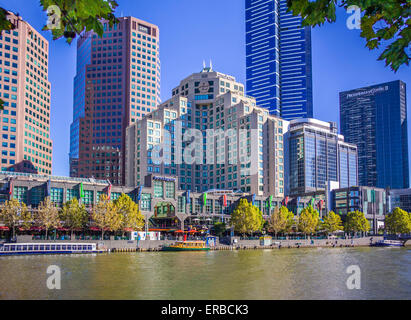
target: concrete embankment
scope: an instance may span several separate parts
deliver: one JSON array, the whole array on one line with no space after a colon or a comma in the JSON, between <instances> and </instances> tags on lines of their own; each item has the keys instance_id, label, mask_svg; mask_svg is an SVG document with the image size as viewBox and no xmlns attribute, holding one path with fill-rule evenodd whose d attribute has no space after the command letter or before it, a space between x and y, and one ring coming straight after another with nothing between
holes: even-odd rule
<instances>
[{"instance_id":1,"label":"concrete embankment","mask_svg":"<svg viewBox=\"0 0 411 320\"><path fill-rule=\"evenodd\" d=\"M237 240L237 242L232 245L226 245L221 243L217 243L217 246L212 248L212 250L220 251L229 250L246 250L269 249L300 248L305 248L326 247L330 248L347 247L365 247L375 243L380 240L383 240L383 237L364 237L366 238L346 239L329 239L313 240L309 239L301 240L273 240L272 245L262 247L259 240ZM60 243L71 243L75 242L84 243L97 243L100 247L102 246L113 252L155 252L160 251L163 246L169 245L175 243L176 240L146 241L107 240L103 241L93 240L77 241L56 241ZM26 237L18 237L17 241L20 243L38 243L53 242L51 241L42 241L32 240L31 237ZM410 239L406 245L411 245Z\"/></svg>"}]
</instances>

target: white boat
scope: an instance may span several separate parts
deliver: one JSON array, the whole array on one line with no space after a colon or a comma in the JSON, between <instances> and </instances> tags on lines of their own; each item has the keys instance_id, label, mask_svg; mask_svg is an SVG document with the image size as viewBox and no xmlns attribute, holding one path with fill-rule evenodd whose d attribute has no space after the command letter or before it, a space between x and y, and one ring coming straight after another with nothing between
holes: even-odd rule
<instances>
[{"instance_id":1,"label":"white boat","mask_svg":"<svg viewBox=\"0 0 411 320\"><path fill-rule=\"evenodd\" d=\"M381 241L377 241L373 246L380 247L402 247L404 246L404 242L403 241L393 240L379 240Z\"/></svg>"},{"instance_id":2,"label":"white boat","mask_svg":"<svg viewBox=\"0 0 411 320\"><path fill-rule=\"evenodd\" d=\"M101 250L97 249L97 245L94 243L8 243L4 244L0 244L0 256L7 255L31 255L54 254L79 254L102 253L107 251Z\"/></svg>"}]
</instances>

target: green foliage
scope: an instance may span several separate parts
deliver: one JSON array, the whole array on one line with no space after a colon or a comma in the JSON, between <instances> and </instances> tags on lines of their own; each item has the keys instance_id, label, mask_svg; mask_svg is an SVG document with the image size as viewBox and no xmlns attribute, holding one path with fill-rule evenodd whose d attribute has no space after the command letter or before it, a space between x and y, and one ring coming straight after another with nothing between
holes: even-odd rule
<instances>
[{"instance_id":1,"label":"green foliage","mask_svg":"<svg viewBox=\"0 0 411 320\"><path fill-rule=\"evenodd\" d=\"M382 43L386 46L378 60L385 60L386 66L390 66L392 70L397 71L401 65L409 65L411 57L407 53L411 40L411 2L407 0L304 0L287 0L288 6L294 15L301 15L303 18L303 25L308 26L320 26L325 23L332 23L336 21L336 5L346 9L351 6L357 6L362 9L363 16L361 20L361 37L366 40L366 46L371 50L377 49Z\"/></svg>"},{"instance_id":2,"label":"green foliage","mask_svg":"<svg viewBox=\"0 0 411 320\"><path fill-rule=\"evenodd\" d=\"M51 202L50 197L46 197L44 201L40 203L40 204L34 215L34 219L36 224L40 227L45 228L46 232L46 237L47 239L48 230L54 229L60 226L59 209L55 205L55 204Z\"/></svg>"},{"instance_id":3,"label":"green foliage","mask_svg":"<svg viewBox=\"0 0 411 320\"><path fill-rule=\"evenodd\" d=\"M8 11L3 8L0 7L0 32L4 30L11 30L15 28L15 27L8 19L7 21L7 17Z\"/></svg>"},{"instance_id":4,"label":"green foliage","mask_svg":"<svg viewBox=\"0 0 411 320\"><path fill-rule=\"evenodd\" d=\"M410 214L403 210L399 208L395 208L392 213L386 216L385 221L385 227L388 232L392 234L396 234L407 233L411 232L411 221Z\"/></svg>"},{"instance_id":5,"label":"green foliage","mask_svg":"<svg viewBox=\"0 0 411 320\"><path fill-rule=\"evenodd\" d=\"M114 16L114 12L118 5L116 1L112 0L40 0L40 4L43 10L46 11L53 23L53 27L44 26L42 30L51 31L54 40L65 37L68 43L71 43L73 39L84 31L93 31L101 37L104 32L102 20L107 21L111 27L119 20ZM0 32L4 30L10 30L15 27L7 21L7 11L0 7Z\"/></svg>"},{"instance_id":6,"label":"green foliage","mask_svg":"<svg viewBox=\"0 0 411 320\"><path fill-rule=\"evenodd\" d=\"M221 237L226 230L227 228L225 223L221 222L216 222L213 227L214 233L216 236Z\"/></svg>"},{"instance_id":7,"label":"green foliage","mask_svg":"<svg viewBox=\"0 0 411 320\"><path fill-rule=\"evenodd\" d=\"M17 199L12 199L6 202L1 208L0 213L0 221L11 230L13 234L13 239L15 235L15 229L20 226L29 227L29 223L31 222L31 215L24 203L20 203Z\"/></svg>"},{"instance_id":8,"label":"green foliage","mask_svg":"<svg viewBox=\"0 0 411 320\"><path fill-rule=\"evenodd\" d=\"M363 213L359 211L349 212L346 218L345 229L346 232L355 232L353 233L362 232L368 232L370 229L370 224L368 220L365 217L364 213Z\"/></svg>"},{"instance_id":9,"label":"green foliage","mask_svg":"<svg viewBox=\"0 0 411 320\"><path fill-rule=\"evenodd\" d=\"M330 211L327 216L323 217L323 222L321 226L324 231L328 234L338 231L344 230L342 223L341 217L333 212L334 211Z\"/></svg>"},{"instance_id":10,"label":"green foliage","mask_svg":"<svg viewBox=\"0 0 411 320\"><path fill-rule=\"evenodd\" d=\"M289 232L291 229L295 222L294 218L294 214L290 211L289 211L287 207L282 207L279 209L276 207L273 214L272 214L268 223L268 228L270 232L274 232L275 234Z\"/></svg>"},{"instance_id":11,"label":"green foliage","mask_svg":"<svg viewBox=\"0 0 411 320\"><path fill-rule=\"evenodd\" d=\"M64 226L71 230L72 234L74 229L83 229L87 224L89 219L89 215L84 205L79 203L79 202L75 197L73 199L65 203L60 214L60 218L64 224Z\"/></svg>"},{"instance_id":12,"label":"green foliage","mask_svg":"<svg viewBox=\"0 0 411 320\"><path fill-rule=\"evenodd\" d=\"M99 202L94 206L92 216L94 223L102 232L102 238L104 237L104 233L106 230L113 231L117 231L121 229L122 223L122 216L117 212L117 208L112 201L111 202L107 195L103 194L100 197Z\"/></svg>"},{"instance_id":13,"label":"green foliage","mask_svg":"<svg viewBox=\"0 0 411 320\"><path fill-rule=\"evenodd\" d=\"M242 234L251 233L261 230L263 225L263 219L261 211L250 203L245 199L241 199L237 207L234 211L231 217L231 223L235 231Z\"/></svg>"},{"instance_id":14,"label":"green foliage","mask_svg":"<svg viewBox=\"0 0 411 320\"><path fill-rule=\"evenodd\" d=\"M121 228L124 232L125 229L131 229L135 231L141 230L145 223L144 216L141 214L138 206L128 195L122 194L114 203L117 212L120 216L121 222Z\"/></svg>"},{"instance_id":15,"label":"green foliage","mask_svg":"<svg viewBox=\"0 0 411 320\"><path fill-rule=\"evenodd\" d=\"M303 209L298 219L298 227L299 231L307 235L315 232L318 226L320 221L319 216L319 212L316 210L311 206L308 207Z\"/></svg>"}]
</instances>

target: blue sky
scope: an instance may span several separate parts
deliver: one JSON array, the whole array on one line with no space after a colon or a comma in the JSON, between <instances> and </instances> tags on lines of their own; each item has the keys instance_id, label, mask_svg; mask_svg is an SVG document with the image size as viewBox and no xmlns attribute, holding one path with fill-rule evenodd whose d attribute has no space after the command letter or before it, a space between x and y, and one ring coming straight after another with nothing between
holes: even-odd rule
<instances>
[{"instance_id":1,"label":"blue sky","mask_svg":"<svg viewBox=\"0 0 411 320\"><path fill-rule=\"evenodd\" d=\"M215 70L235 76L239 82L245 82L245 43L244 0L152 0L148 1L134 0L118 0L117 15L134 16L158 25L160 29L160 53L162 73L161 86L163 101L170 97L172 88L178 84L180 80L193 73L201 70L203 61L212 59ZM377 60L379 52L370 52L365 46L365 42L360 36L360 30L350 30L345 26L348 15L343 9L338 9L336 23L314 28L312 34L314 105L314 116L321 120L339 122L339 92L369 85L401 79L408 84L407 90L408 102L411 98L411 76L410 67L403 67L396 73L385 67L385 63ZM75 74L76 52L76 44L68 45L63 39L53 42L48 32L42 33L50 42L49 79L51 83L51 135L54 142L53 155L53 175L68 175L69 130L72 117L73 81ZM36 29L41 30L47 20L46 15L39 6L39 1L19 0L10 1L0 0L0 6L18 13ZM408 130L411 137L411 123Z\"/></svg>"}]
</instances>

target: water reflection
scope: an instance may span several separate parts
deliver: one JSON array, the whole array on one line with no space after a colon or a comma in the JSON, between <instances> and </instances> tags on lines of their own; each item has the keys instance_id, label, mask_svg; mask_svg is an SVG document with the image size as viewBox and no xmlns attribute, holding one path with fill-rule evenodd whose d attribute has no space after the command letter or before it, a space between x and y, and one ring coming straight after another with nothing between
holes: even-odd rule
<instances>
[{"instance_id":1,"label":"water reflection","mask_svg":"<svg viewBox=\"0 0 411 320\"><path fill-rule=\"evenodd\" d=\"M245 251L144 253L73 256L0 257L0 299L163 299L168 300L191 299L359 299L411 299L411 251L406 249L345 248L331 249L319 248L317 249L294 249ZM56 265L61 268L62 276L61 290L53 291L47 289L46 284L47 275L46 270L49 265ZM346 284L349 275L345 272L350 265L359 265L362 273L362 290L348 290Z\"/></svg>"}]
</instances>

